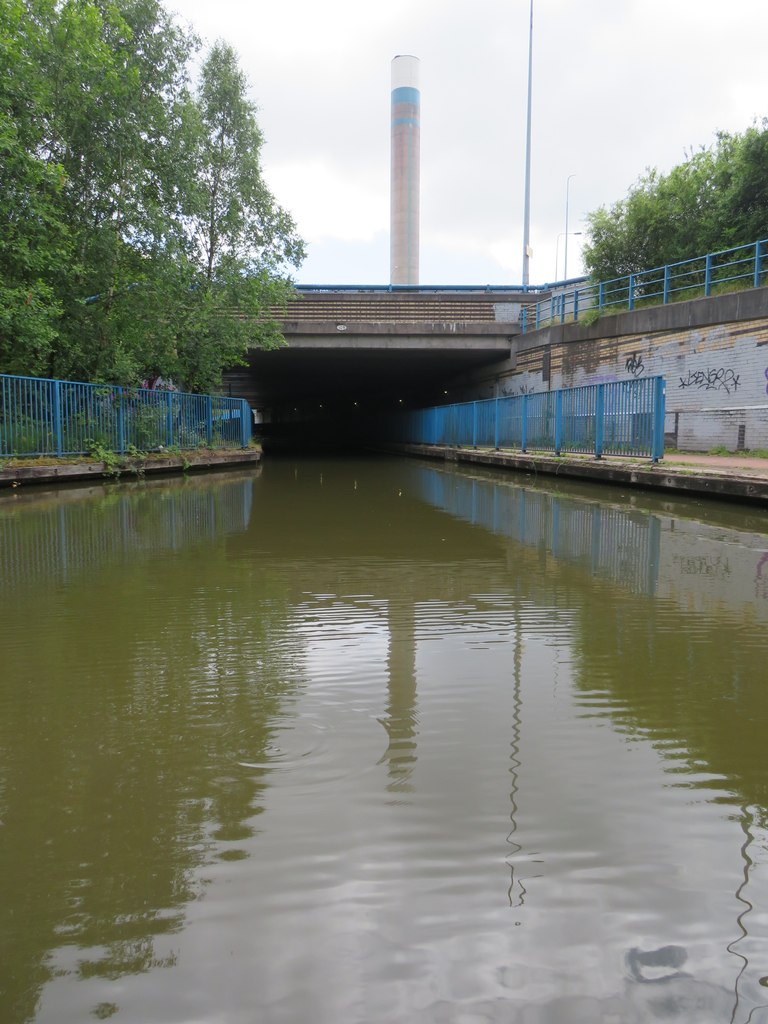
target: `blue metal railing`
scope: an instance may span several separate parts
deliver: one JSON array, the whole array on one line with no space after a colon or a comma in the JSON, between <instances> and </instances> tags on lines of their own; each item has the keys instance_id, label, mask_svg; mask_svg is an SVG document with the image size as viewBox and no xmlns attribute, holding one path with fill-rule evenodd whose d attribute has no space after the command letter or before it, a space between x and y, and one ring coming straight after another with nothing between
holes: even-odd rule
<instances>
[{"instance_id":1,"label":"blue metal railing","mask_svg":"<svg viewBox=\"0 0 768 1024\"><path fill-rule=\"evenodd\" d=\"M139 389L48 379L0 375L0 456L66 456L87 453L97 446L121 454L133 448L144 452L173 447L189 449L204 445L216 448L246 447L251 437L251 413L247 402L241 399L167 391Z\"/></svg>"},{"instance_id":2,"label":"blue metal railing","mask_svg":"<svg viewBox=\"0 0 768 1024\"><path fill-rule=\"evenodd\" d=\"M503 397L409 411L393 415L386 424L389 440L434 445L503 448L561 453L633 456L658 460L664 455L665 380L661 377L648 377L512 397Z\"/></svg>"},{"instance_id":3,"label":"blue metal railing","mask_svg":"<svg viewBox=\"0 0 768 1024\"><path fill-rule=\"evenodd\" d=\"M753 243L610 280L556 292L548 299L525 306L521 309L520 322L523 333L556 323L576 322L589 310L623 309L632 310L638 306L666 304L679 299L711 295L714 288L746 283L750 287L759 287L768 281L768 238Z\"/></svg>"},{"instance_id":4,"label":"blue metal railing","mask_svg":"<svg viewBox=\"0 0 768 1024\"><path fill-rule=\"evenodd\" d=\"M329 293L370 293L375 294L392 293L423 294L446 293L487 293L503 295L511 292L536 293L548 290L549 285L492 285L488 284L468 285L416 285L394 284L381 285L377 284L360 285L348 284L294 284L295 292L308 294Z\"/></svg>"}]
</instances>

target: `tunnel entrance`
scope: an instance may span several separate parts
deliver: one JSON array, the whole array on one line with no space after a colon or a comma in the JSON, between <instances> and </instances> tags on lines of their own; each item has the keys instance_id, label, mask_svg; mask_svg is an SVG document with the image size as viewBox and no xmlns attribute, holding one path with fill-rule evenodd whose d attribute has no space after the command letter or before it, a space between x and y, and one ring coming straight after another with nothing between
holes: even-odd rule
<instances>
[{"instance_id":1,"label":"tunnel entrance","mask_svg":"<svg viewBox=\"0 0 768 1024\"><path fill-rule=\"evenodd\" d=\"M380 425L392 413L406 409L421 408L456 401L469 375L494 366L508 358L512 339L503 338L503 344L479 344L463 347L434 344L432 348L380 347L286 347L276 351L250 353L248 366L230 372L225 377L225 393L246 399L255 413L254 433L270 451L360 450L381 434Z\"/></svg>"}]
</instances>

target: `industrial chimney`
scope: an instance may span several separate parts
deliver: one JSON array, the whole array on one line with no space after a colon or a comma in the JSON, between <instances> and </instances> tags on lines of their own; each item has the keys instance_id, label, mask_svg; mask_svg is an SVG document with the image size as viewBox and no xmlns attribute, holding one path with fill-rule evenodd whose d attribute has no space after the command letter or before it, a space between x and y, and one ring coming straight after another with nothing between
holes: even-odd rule
<instances>
[{"instance_id":1,"label":"industrial chimney","mask_svg":"<svg viewBox=\"0 0 768 1024\"><path fill-rule=\"evenodd\" d=\"M419 186L420 124L419 59L413 56L399 55L392 59L391 124L391 196L390 219L390 283L394 284L419 284Z\"/></svg>"}]
</instances>

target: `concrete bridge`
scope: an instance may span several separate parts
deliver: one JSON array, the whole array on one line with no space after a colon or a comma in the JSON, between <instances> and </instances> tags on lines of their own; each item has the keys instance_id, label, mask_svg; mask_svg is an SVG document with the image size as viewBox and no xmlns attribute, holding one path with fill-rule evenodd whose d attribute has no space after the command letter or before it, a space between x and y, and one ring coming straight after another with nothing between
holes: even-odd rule
<instances>
[{"instance_id":1,"label":"concrete bridge","mask_svg":"<svg viewBox=\"0 0 768 1024\"><path fill-rule=\"evenodd\" d=\"M290 303L281 324L288 346L276 351L252 351L247 368L230 372L225 381L231 394L246 399L264 421L281 423L343 415L356 409L374 411L405 405L443 403L454 382L473 372L509 359L519 327L520 304L531 301L532 293L521 288L469 286L446 287L406 286L342 287L304 286L297 289L301 297Z\"/></svg>"},{"instance_id":2,"label":"concrete bridge","mask_svg":"<svg viewBox=\"0 0 768 1024\"><path fill-rule=\"evenodd\" d=\"M296 425L295 438L354 439L366 414L377 414L403 408L522 394L655 375L667 380L666 429L670 445L691 450L768 448L768 310L765 287L618 313L591 323L560 323L520 336L518 317L521 305L550 294L547 290L494 287L305 287L287 311L283 327L288 346L276 352L252 352L248 369L230 374L226 382L233 395L246 398L268 424Z\"/></svg>"}]
</instances>

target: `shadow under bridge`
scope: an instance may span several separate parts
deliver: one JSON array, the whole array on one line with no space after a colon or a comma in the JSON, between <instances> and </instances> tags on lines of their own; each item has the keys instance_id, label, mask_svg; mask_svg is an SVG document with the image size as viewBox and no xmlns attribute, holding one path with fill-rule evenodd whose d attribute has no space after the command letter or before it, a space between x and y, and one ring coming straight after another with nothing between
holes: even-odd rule
<instances>
[{"instance_id":1,"label":"shadow under bridge","mask_svg":"<svg viewBox=\"0 0 768 1024\"><path fill-rule=\"evenodd\" d=\"M325 442L358 436L363 423L394 409L428 406L455 400L469 376L510 358L515 337L519 334L518 315L524 292L500 287L410 288L322 288L305 285L280 318L286 346L274 351L251 350L247 366L227 373L224 386L232 396L245 398L255 411L257 430L267 438L291 438L303 447L322 437Z\"/></svg>"}]
</instances>

